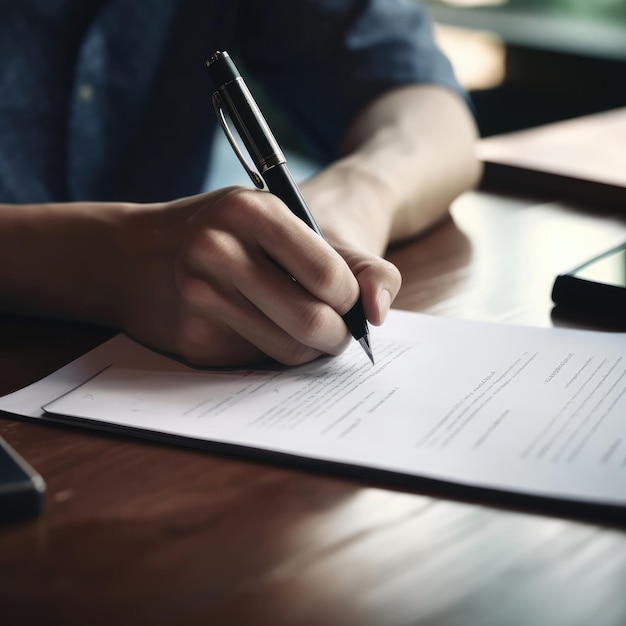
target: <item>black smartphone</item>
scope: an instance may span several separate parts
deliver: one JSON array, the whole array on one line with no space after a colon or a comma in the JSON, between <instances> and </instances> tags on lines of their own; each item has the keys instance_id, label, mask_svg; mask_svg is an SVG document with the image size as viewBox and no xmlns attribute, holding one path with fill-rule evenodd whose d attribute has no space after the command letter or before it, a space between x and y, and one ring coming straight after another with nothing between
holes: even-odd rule
<instances>
[{"instance_id":1,"label":"black smartphone","mask_svg":"<svg viewBox=\"0 0 626 626\"><path fill-rule=\"evenodd\" d=\"M42 476L26 462L4 439L0 437L0 522L4 522L20 520L31 518L39 514L42 508L45 489L45 484Z\"/></svg>"},{"instance_id":2,"label":"black smartphone","mask_svg":"<svg viewBox=\"0 0 626 626\"><path fill-rule=\"evenodd\" d=\"M558 276L555 280L552 291L552 300L556 305L565 309L589 313L593 313L607 317L626 321L626 243L625 243L588 260L576 267Z\"/></svg>"}]
</instances>

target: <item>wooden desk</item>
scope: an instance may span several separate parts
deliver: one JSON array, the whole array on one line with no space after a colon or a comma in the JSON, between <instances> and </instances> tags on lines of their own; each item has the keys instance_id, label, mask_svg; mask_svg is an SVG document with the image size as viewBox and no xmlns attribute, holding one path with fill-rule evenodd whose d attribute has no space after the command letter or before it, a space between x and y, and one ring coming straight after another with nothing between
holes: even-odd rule
<instances>
[{"instance_id":1,"label":"wooden desk","mask_svg":"<svg viewBox=\"0 0 626 626\"><path fill-rule=\"evenodd\" d=\"M439 624L452 625L626 625L626 534L622 528L438 498L436 494L414 493L371 484L79 429L10 419L0 417L0 433L42 473L49 485L44 513L36 520L0 528L0 622L4 624L234 624L361 625ZM626 238L626 216L585 212L566 205L477 192L465 195L453 206L453 218L421 240L407 244L390 255L404 273L404 285L396 306L440 315L546 326L561 322L551 319L550 287L555 274L586 257ZM103 332L71 325L2 319L0 348L1 394L32 381L104 338Z\"/></svg>"}]
</instances>

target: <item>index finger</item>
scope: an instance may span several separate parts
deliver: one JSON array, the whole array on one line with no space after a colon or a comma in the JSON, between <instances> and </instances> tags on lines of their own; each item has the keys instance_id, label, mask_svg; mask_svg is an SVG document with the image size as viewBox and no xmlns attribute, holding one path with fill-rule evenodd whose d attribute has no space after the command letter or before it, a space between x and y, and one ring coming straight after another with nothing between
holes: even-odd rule
<instances>
[{"instance_id":1,"label":"index finger","mask_svg":"<svg viewBox=\"0 0 626 626\"><path fill-rule=\"evenodd\" d=\"M359 286L356 278L345 260L332 246L300 219L293 214L281 200L268 193L267 202L264 202L264 211L272 214L267 222L272 228L258 228L255 233L259 245L267 256L279 265L310 293L333 308L342 316L354 305L359 296Z\"/></svg>"}]
</instances>

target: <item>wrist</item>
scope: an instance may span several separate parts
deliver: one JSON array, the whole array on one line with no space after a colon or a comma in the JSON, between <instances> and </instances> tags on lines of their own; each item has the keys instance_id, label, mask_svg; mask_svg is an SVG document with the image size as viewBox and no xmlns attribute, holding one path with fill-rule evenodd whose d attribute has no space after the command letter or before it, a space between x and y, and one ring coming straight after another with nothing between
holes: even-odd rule
<instances>
[{"instance_id":1,"label":"wrist","mask_svg":"<svg viewBox=\"0 0 626 626\"><path fill-rule=\"evenodd\" d=\"M361 248L378 255L382 255L386 248L397 202L393 189L384 179L368 169L356 156L349 156L333 164L302 185L302 190L323 232L331 244Z\"/></svg>"}]
</instances>

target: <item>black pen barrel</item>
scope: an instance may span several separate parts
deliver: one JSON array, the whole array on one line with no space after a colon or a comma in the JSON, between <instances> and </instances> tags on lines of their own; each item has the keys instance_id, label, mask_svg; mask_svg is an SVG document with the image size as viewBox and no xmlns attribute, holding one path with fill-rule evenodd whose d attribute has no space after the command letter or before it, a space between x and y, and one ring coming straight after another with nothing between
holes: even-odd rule
<instances>
[{"instance_id":1,"label":"black pen barrel","mask_svg":"<svg viewBox=\"0 0 626 626\"><path fill-rule=\"evenodd\" d=\"M316 222L303 196L285 164L279 164L267 170L263 173L263 178L270 192L282 200L285 205L298 217L303 221L319 235L324 237L322 232Z\"/></svg>"},{"instance_id":2,"label":"black pen barrel","mask_svg":"<svg viewBox=\"0 0 626 626\"><path fill-rule=\"evenodd\" d=\"M269 191L283 201L290 211L305 223L322 238L325 238L308 207L305 200L287 167L284 156L266 121L232 60L227 53L217 51L207 62L207 67L216 88L214 100L218 114L223 116L222 109L226 109L253 162ZM359 341L373 363L373 358L369 342L369 329L360 297L351 310L342 316L353 337ZM222 125L240 159L256 184L259 175L249 169L234 142L225 124Z\"/></svg>"},{"instance_id":3,"label":"black pen barrel","mask_svg":"<svg viewBox=\"0 0 626 626\"><path fill-rule=\"evenodd\" d=\"M264 177L267 169L285 161L282 151L250 91L231 58L226 52L216 52L207 62L207 67L216 89L233 124L260 174Z\"/></svg>"},{"instance_id":4,"label":"black pen barrel","mask_svg":"<svg viewBox=\"0 0 626 626\"><path fill-rule=\"evenodd\" d=\"M282 200L294 214L307 224L314 231L324 239L324 236L311 213L305 200L285 164L281 164L266 170L263 176L270 192ZM342 316L347 327L354 338L358 340L368 335L368 327L361 299L359 298L353 307L347 313Z\"/></svg>"}]
</instances>

